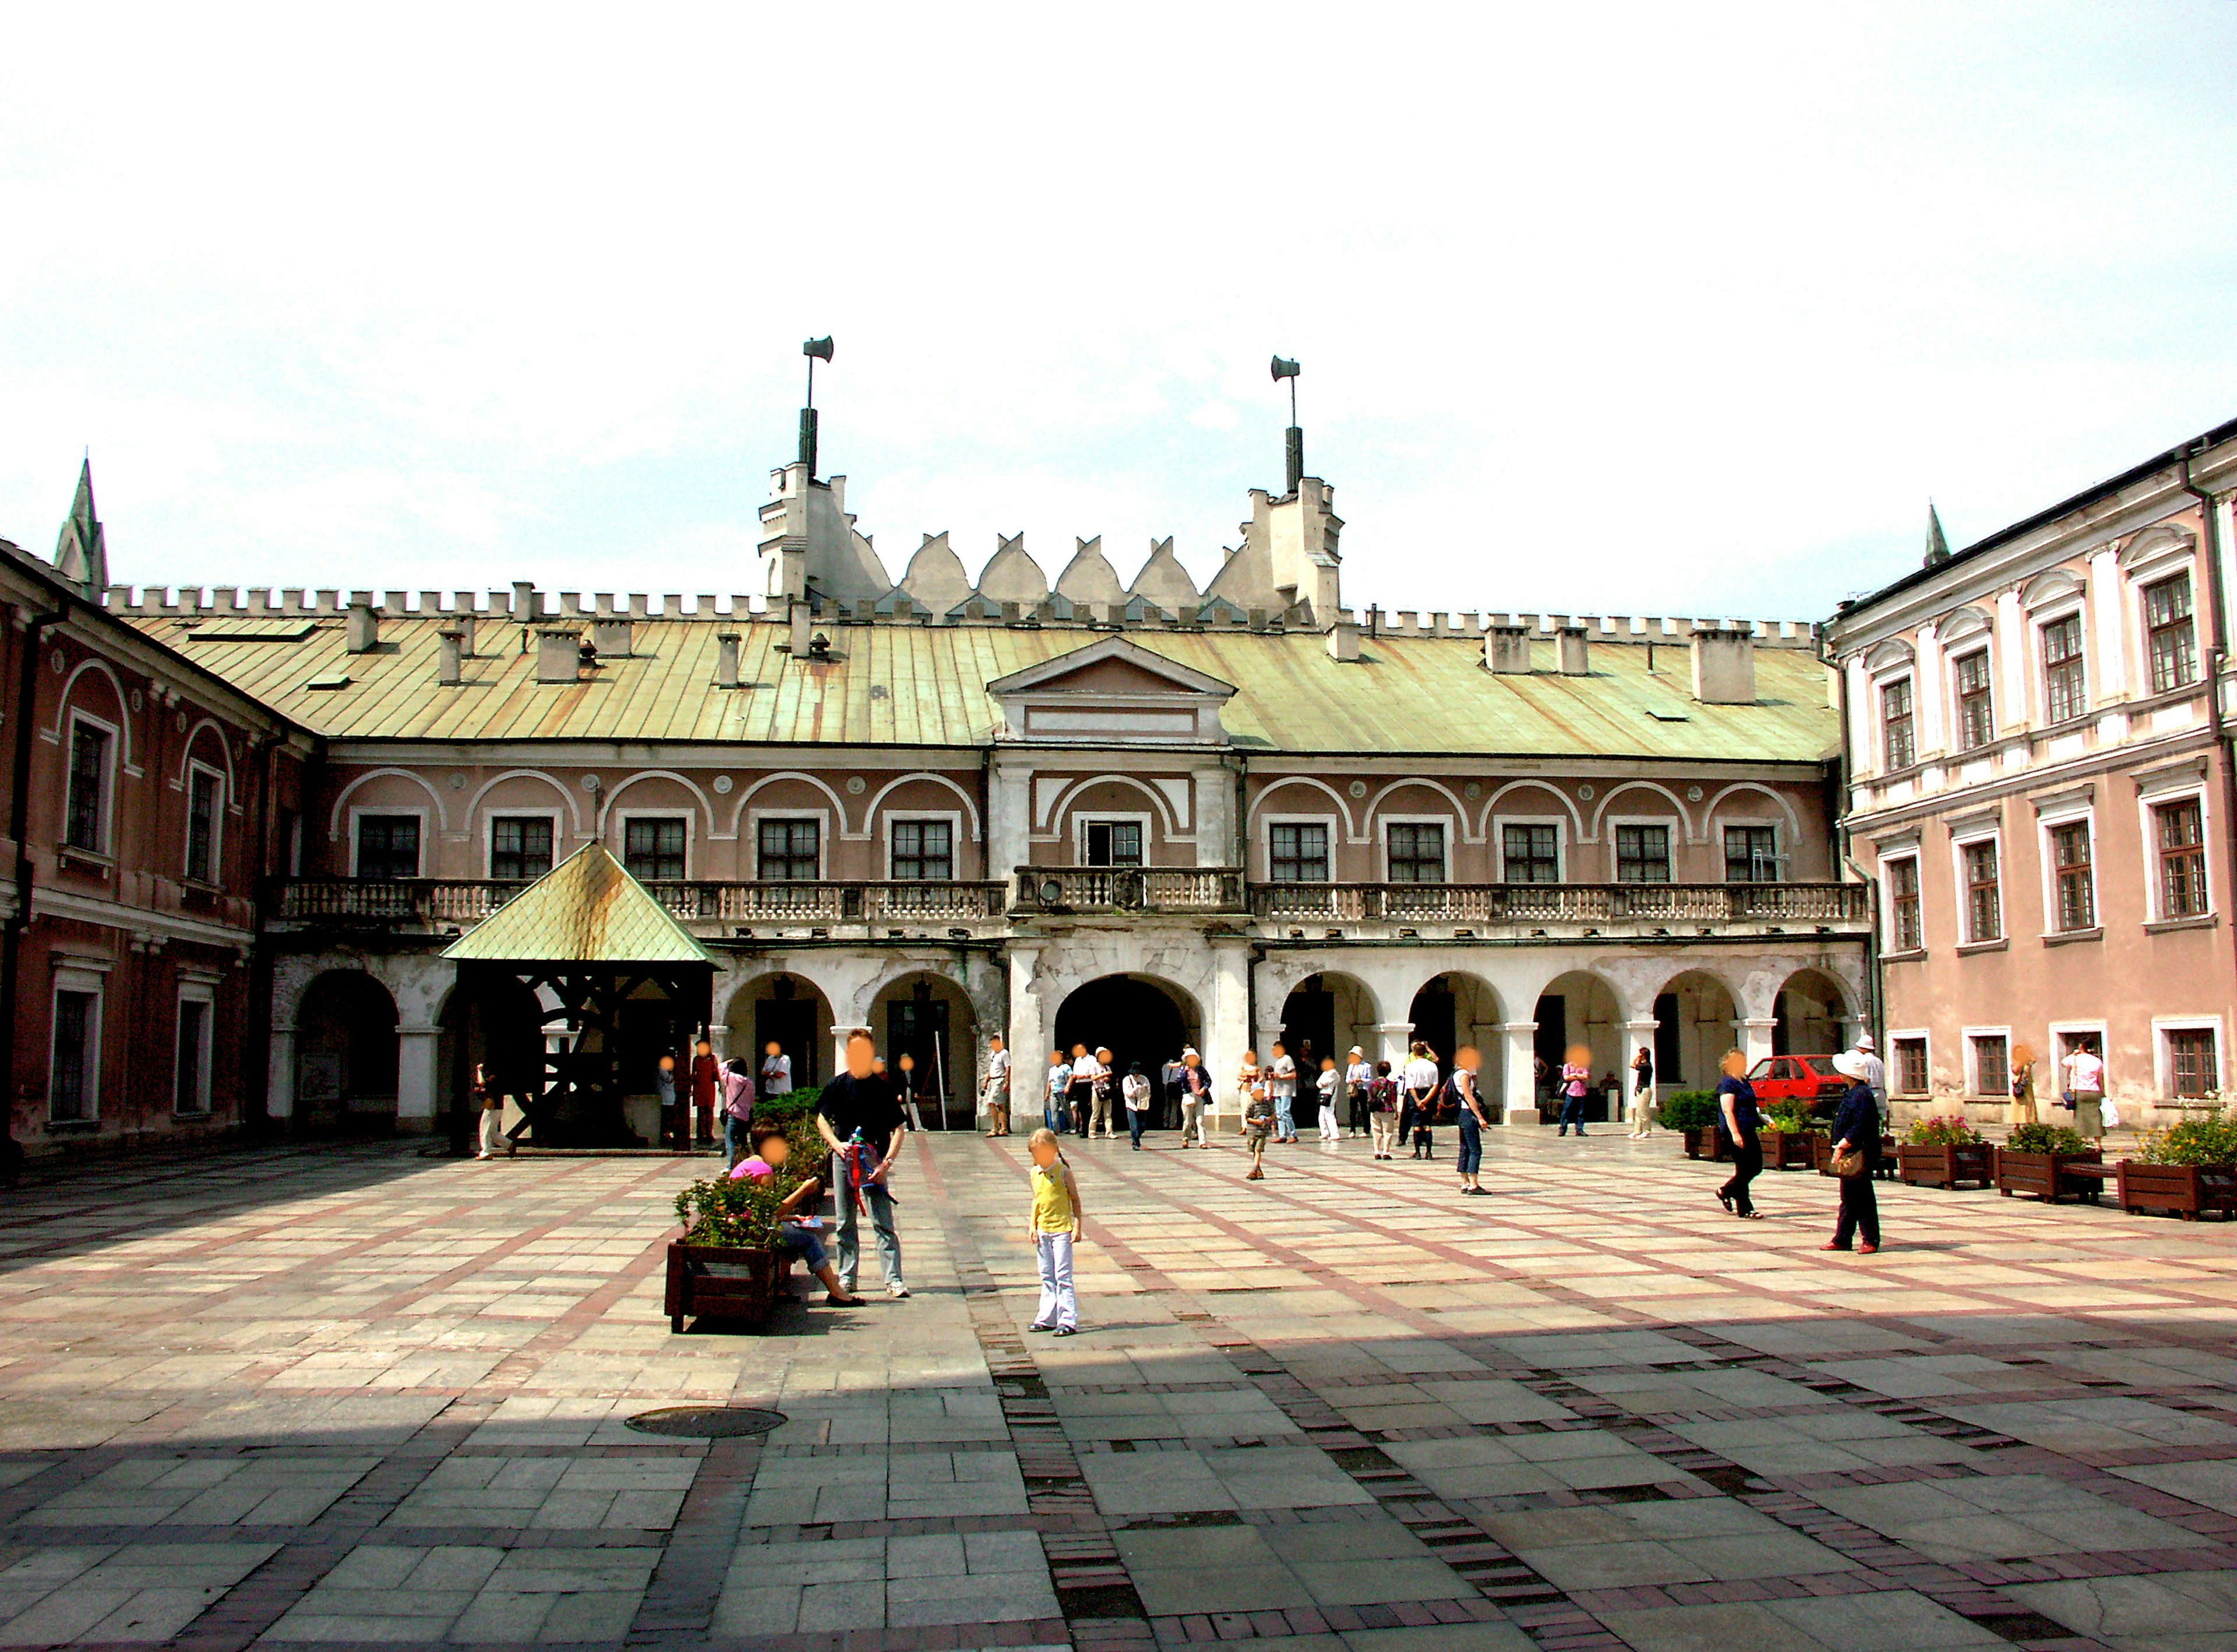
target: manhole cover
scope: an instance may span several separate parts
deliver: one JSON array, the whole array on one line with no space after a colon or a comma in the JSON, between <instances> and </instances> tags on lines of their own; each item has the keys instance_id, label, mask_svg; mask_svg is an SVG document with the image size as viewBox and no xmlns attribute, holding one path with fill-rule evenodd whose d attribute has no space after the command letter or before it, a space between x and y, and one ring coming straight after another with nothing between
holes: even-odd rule
<instances>
[{"instance_id":1,"label":"manhole cover","mask_svg":"<svg viewBox=\"0 0 2237 1652\"><path fill-rule=\"evenodd\" d=\"M789 1421L784 1413L758 1408L691 1406L659 1409L628 1417L627 1425L635 1431L659 1435L700 1438L746 1437L769 1433Z\"/></svg>"}]
</instances>

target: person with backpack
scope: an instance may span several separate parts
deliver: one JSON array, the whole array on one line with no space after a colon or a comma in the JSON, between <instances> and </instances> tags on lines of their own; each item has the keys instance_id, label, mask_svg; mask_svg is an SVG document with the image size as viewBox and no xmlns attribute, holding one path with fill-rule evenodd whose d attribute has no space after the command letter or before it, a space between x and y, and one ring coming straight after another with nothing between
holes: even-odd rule
<instances>
[{"instance_id":1,"label":"person with backpack","mask_svg":"<svg viewBox=\"0 0 2237 1652\"><path fill-rule=\"evenodd\" d=\"M1375 1160L1394 1160L1398 1105L1399 1083L1393 1078L1390 1061L1379 1061L1367 1086L1367 1100Z\"/></svg>"},{"instance_id":2,"label":"person with backpack","mask_svg":"<svg viewBox=\"0 0 2237 1652\"><path fill-rule=\"evenodd\" d=\"M1415 1160L1429 1160L1434 1158L1431 1127L1435 1121L1435 1098L1442 1087L1438 1066L1426 1041L1416 1041L1403 1074L1405 1105L1401 1115L1400 1137L1410 1137Z\"/></svg>"}]
</instances>

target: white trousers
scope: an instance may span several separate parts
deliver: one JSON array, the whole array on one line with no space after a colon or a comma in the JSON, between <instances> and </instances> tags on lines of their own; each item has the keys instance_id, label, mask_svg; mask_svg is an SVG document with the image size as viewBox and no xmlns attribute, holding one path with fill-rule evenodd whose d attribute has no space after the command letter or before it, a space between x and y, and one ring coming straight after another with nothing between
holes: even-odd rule
<instances>
[{"instance_id":1,"label":"white trousers","mask_svg":"<svg viewBox=\"0 0 2237 1652\"><path fill-rule=\"evenodd\" d=\"M484 1108L481 1114L480 1136L480 1152L483 1156L495 1157L504 1150L502 1109Z\"/></svg>"},{"instance_id":2,"label":"white trousers","mask_svg":"<svg viewBox=\"0 0 2237 1652\"><path fill-rule=\"evenodd\" d=\"M1336 1106L1333 1099L1323 1101L1319 1113L1319 1134L1323 1140L1333 1141L1341 1140L1341 1129L1337 1115Z\"/></svg>"},{"instance_id":3,"label":"white trousers","mask_svg":"<svg viewBox=\"0 0 2237 1652\"><path fill-rule=\"evenodd\" d=\"M1184 1098L1181 1103L1182 1121L1181 1133L1181 1144L1187 1146L1191 1141L1199 1146L1208 1145L1203 1115L1204 1101L1194 1098Z\"/></svg>"},{"instance_id":4,"label":"white trousers","mask_svg":"<svg viewBox=\"0 0 2237 1652\"><path fill-rule=\"evenodd\" d=\"M1077 1328L1078 1316L1072 1272L1072 1237L1069 1232L1039 1232L1035 1237L1040 1282L1040 1295L1034 1323L1040 1326Z\"/></svg>"}]
</instances>

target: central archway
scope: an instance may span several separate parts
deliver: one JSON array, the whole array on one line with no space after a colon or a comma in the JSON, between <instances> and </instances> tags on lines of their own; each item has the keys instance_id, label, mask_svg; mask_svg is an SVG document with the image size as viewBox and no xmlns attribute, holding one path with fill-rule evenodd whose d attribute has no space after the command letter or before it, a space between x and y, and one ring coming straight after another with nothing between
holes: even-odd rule
<instances>
[{"instance_id":1,"label":"central archway","mask_svg":"<svg viewBox=\"0 0 2237 1652\"><path fill-rule=\"evenodd\" d=\"M1113 975L1090 981L1068 994L1057 1011L1053 1044L1068 1052L1074 1043L1112 1049L1113 1069L1122 1075L1136 1062L1151 1080L1159 1103L1154 1121L1163 1124L1174 1113L1158 1080L1164 1064L1178 1057L1183 1047L1198 1043L1202 1022L1197 1006L1186 993L1146 975Z\"/></svg>"}]
</instances>

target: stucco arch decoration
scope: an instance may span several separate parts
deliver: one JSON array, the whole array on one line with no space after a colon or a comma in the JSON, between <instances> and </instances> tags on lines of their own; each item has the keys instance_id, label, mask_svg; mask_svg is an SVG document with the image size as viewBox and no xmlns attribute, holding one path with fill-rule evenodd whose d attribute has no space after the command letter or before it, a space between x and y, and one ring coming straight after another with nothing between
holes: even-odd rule
<instances>
[{"instance_id":1,"label":"stucco arch decoration","mask_svg":"<svg viewBox=\"0 0 2237 1652\"><path fill-rule=\"evenodd\" d=\"M1916 649L1910 640L1897 638L1884 640L1867 652L1864 662L1867 671L1876 674L1912 665L1916 661Z\"/></svg>"},{"instance_id":2,"label":"stucco arch decoration","mask_svg":"<svg viewBox=\"0 0 2237 1652\"><path fill-rule=\"evenodd\" d=\"M860 990L859 1003L851 1013L858 1023L866 1024L871 1008L889 988L918 977L931 976L948 982L959 990L971 1005L981 1041L991 1031L1006 1031L1006 974L999 965L981 959L970 959L959 969L955 959L926 956L880 961L884 965Z\"/></svg>"},{"instance_id":3,"label":"stucco arch decoration","mask_svg":"<svg viewBox=\"0 0 2237 1652\"><path fill-rule=\"evenodd\" d=\"M298 1028L302 1003L311 987L319 979L333 974L355 973L368 976L386 990L397 1008L400 1032L434 1027L455 983L455 968L438 957L425 955L386 954L338 950L305 955L285 955L274 962L271 1025L276 1032L290 1032Z\"/></svg>"},{"instance_id":4,"label":"stucco arch decoration","mask_svg":"<svg viewBox=\"0 0 2237 1652\"><path fill-rule=\"evenodd\" d=\"M330 816L329 842L340 841L348 799L361 787L374 780L389 776L399 776L411 781L426 792L433 808L438 829L446 834L449 830L447 816L441 796L430 783L417 772L401 768L386 767L371 770L353 779L338 796Z\"/></svg>"},{"instance_id":5,"label":"stucco arch decoration","mask_svg":"<svg viewBox=\"0 0 2237 1652\"><path fill-rule=\"evenodd\" d=\"M181 748L178 762L171 783L173 790L184 790L188 764L193 758L197 743L205 729L209 730L215 738L226 784L226 797L229 812L238 814L241 809L236 774L230 744L221 726L212 717L204 716L191 727Z\"/></svg>"},{"instance_id":6,"label":"stucco arch decoration","mask_svg":"<svg viewBox=\"0 0 2237 1652\"><path fill-rule=\"evenodd\" d=\"M1994 620L1989 611L1978 605L1969 605L1958 609L1939 620L1933 630L1936 640L1945 646L1992 631Z\"/></svg>"},{"instance_id":7,"label":"stucco arch decoration","mask_svg":"<svg viewBox=\"0 0 2237 1652\"><path fill-rule=\"evenodd\" d=\"M1303 786L1321 792L1335 805L1348 842L1356 844L1366 841L1365 836L1357 831L1348 802L1331 785L1313 776L1288 776L1272 781L1253 796L1250 805L1250 815L1255 816L1271 796L1286 787Z\"/></svg>"},{"instance_id":8,"label":"stucco arch decoration","mask_svg":"<svg viewBox=\"0 0 2237 1652\"><path fill-rule=\"evenodd\" d=\"M2023 607L2031 611L2071 598L2079 597L2085 590L2084 581L2069 569L2054 568L2036 576L2023 584L2018 595Z\"/></svg>"},{"instance_id":9,"label":"stucco arch decoration","mask_svg":"<svg viewBox=\"0 0 2237 1652\"><path fill-rule=\"evenodd\" d=\"M1062 818L1079 792L1098 784L1115 784L1135 790L1151 799L1168 836L1180 836L1183 831L1168 798L1137 776L1107 774L1078 779L1056 796L1039 825L1046 829Z\"/></svg>"},{"instance_id":10,"label":"stucco arch decoration","mask_svg":"<svg viewBox=\"0 0 2237 1652\"><path fill-rule=\"evenodd\" d=\"M1789 801L1768 787L1754 782L1737 782L1725 787L1710 798L1701 814L1705 824L1714 821L1717 811L1726 799L1743 793L1754 794L1768 799L1779 811L1787 830L1790 843L1798 838L1800 830L1798 818Z\"/></svg>"},{"instance_id":11,"label":"stucco arch decoration","mask_svg":"<svg viewBox=\"0 0 2237 1652\"><path fill-rule=\"evenodd\" d=\"M1369 1016L1378 1021L1388 1013L1389 974L1374 970L1370 961L1330 957L1310 953L1289 953L1271 955L1258 966L1258 1005L1261 1014L1278 1016L1284 1002L1304 981L1316 976L1338 976L1354 984L1361 993Z\"/></svg>"},{"instance_id":12,"label":"stucco arch decoration","mask_svg":"<svg viewBox=\"0 0 2237 1652\"><path fill-rule=\"evenodd\" d=\"M1440 781L1424 776L1411 776L1386 783L1363 806L1363 817L1369 824L1368 837L1356 841L1370 841L1373 835L1373 823L1377 817L1383 800L1393 792L1409 787L1421 787L1440 793L1450 805L1463 843L1481 842L1481 833L1470 828L1470 811L1451 789Z\"/></svg>"},{"instance_id":13,"label":"stucco arch decoration","mask_svg":"<svg viewBox=\"0 0 2237 1652\"><path fill-rule=\"evenodd\" d=\"M610 790L603 792L597 823L597 833L602 839L605 835L610 817L618 799L633 787L649 780L669 779L683 786L696 799L711 837L716 835L716 823L711 802L704 790L688 776L672 770L661 769L642 770L633 774Z\"/></svg>"},{"instance_id":14,"label":"stucco arch decoration","mask_svg":"<svg viewBox=\"0 0 2237 1652\"><path fill-rule=\"evenodd\" d=\"M106 661L97 658L81 660L68 675L57 703L55 721L45 733L49 743L59 743L79 678L90 671L105 678L109 684L116 699L116 719L120 732L119 762L128 774L137 775L140 771L134 757L134 739L129 698L120 677Z\"/></svg>"},{"instance_id":15,"label":"stucco arch decoration","mask_svg":"<svg viewBox=\"0 0 2237 1652\"><path fill-rule=\"evenodd\" d=\"M1536 791L1550 796L1558 803L1571 823L1577 842L1587 841L1587 830L1583 821L1573 800L1552 783L1541 777L1534 776L1508 781L1495 790L1478 816L1479 825L1475 841L1483 841L1488 834L1489 825L1501 802L1512 794L1523 791Z\"/></svg>"},{"instance_id":16,"label":"stucco arch decoration","mask_svg":"<svg viewBox=\"0 0 2237 1652\"><path fill-rule=\"evenodd\" d=\"M1592 836L1586 841L1598 842L1603 836L1602 824L1618 798L1631 791L1644 790L1657 794L1670 803L1685 832L1685 841L1690 843L1700 842L1700 836L1696 823L1678 795L1669 788L1657 782L1635 778L1620 781L1611 787L1604 796L1594 816Z\"/></svg>"},{"instance_id":17,"label":"stucco arch decoration","mask_svg":"<svg viewBox=\"0 0 2237 1652\"><path fill-rule=\"evenodd\" d=\"M868 834L848 831L845 805L835 790L818 776L803 771L784 770L764 775L742 791L734 809L728 838L737 838L750 801L762 790L782 781L802 781L823 795L831 804L841 837L859 838Z\"/></svg>"},{"instance_id":18,"label":"stucco arch decoration","mask_svg":"<svg viewBox=\"0 0 2237 1652\"><path fill-rule=\"evenodd\" d=\"M848 1008L844 988L823 969L789 955L781 958L755 959L716 977L711 1014L716 1023L728 1023L741 997L759 982L776 977L789 976L806 982L819 993L832 1011L835 1024L852 1024L846 1020Z\"/></svg>"},{"instance_id":19,"label":"stucco arch decoration","mask_svg":"<svg viewBox=\"0 0 2237 1652\"><path fill-rule=\"evenodd\" d=\"M874 836L872 825L885 798L900 787L920 781L934 783L953 793L964 806L968 822L967 831L973 839L980 836L980 823L976 802L966 790L948 776L930 771L914 771L890 780L871 797L863 815L864 831L860 836L866 838Z\"/></svg>"},{"instance_id":20,"label":"stucco arch decoration","mask_svg":"<svg viewBox=\"0 0 2237 1652\"><path fill-rule=\"evenodd\" d=\"M2197 546L2197 537L2188 529L2170 523L2159 523L2143 529L2131 538L2117 554L2116 565L2125 572L2134 573L2141 568L2193 553Z\"/></svg>"},{"instance_id":21,"label":"stucco arch decoration","mask_svg":"<svg viewBox=\"0 0 2237 1652\"><path fill-rule=\"evenodd\" d=\"M473 819L484 798L495 788L506 781L523 778L539 781L551 787L567 806L572 836L579 837L584 835L579 803L573 793L551 775L541 770L527 769L511 769L493 776L476 790L466 805L465 816L468 822Z\"/></svg>"}]
</instances>

